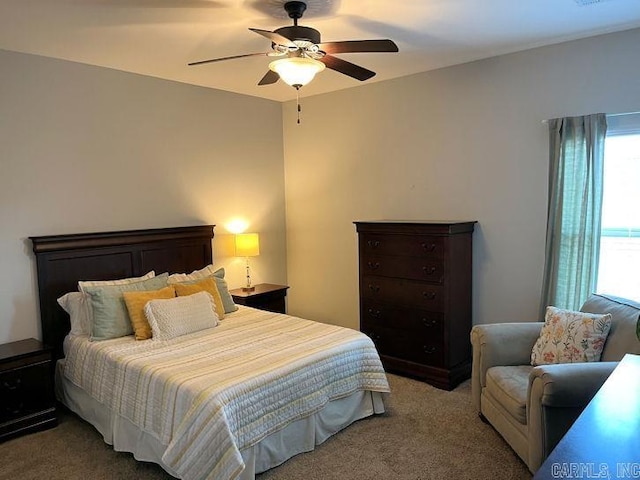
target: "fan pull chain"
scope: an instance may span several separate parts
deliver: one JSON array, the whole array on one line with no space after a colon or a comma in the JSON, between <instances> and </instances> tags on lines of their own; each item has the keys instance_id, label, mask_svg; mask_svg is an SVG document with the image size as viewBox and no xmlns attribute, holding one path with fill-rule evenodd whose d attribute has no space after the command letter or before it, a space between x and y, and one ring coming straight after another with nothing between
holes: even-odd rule
<instances>
[{"instance_id":1,"label":"fan pull chain","mask_svg":"<svg viewBox=\"0 0 640 480\"><path fill-rule=\"evenodd\" d=\"M297 124L299 124L301 123L300 118L301 107L299 97L299 87L296 88L296 93L297 111Z\"/></svg>"}]
</instances>

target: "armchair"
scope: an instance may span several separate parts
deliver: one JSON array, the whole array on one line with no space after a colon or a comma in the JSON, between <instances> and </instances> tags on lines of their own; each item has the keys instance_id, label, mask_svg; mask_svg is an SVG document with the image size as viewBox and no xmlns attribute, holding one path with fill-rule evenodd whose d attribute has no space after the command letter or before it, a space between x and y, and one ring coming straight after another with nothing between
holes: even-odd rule
<instances>
[{"instance_id":1,"label":"armchair","mask_svg":"<svg viewBox=\"0 0 640 480\"><path fill-rule=\"evenodd\" d=\"M476 325L470 333L473 352L472 375L472 395L474 405L481 417L490 423L504 438L533 473L537 470L626 353L640 353L640 342L636 335L636 327L640 313L640 304L624 299L607 295L594 294L582 306L581 311L593 313L612 313L611 329L603 350L600 362L544 365L534 367L530 365L531 352L543 326L543 322Z\"/></svg>"}]
</instances>

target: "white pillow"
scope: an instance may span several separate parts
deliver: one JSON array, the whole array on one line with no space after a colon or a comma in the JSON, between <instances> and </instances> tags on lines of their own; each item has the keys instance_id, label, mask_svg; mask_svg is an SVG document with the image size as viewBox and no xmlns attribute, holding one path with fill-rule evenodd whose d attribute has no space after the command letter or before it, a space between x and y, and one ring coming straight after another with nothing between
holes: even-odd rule
<instances>
[{"instance_id":1,"label":"white pillow","mask_svg":"<svg viewBox=\"0 0 640 480\"><path fill-rule=\"evenodd\" d=\"M118 285L123 285L137 282L155 277L155 271L152 270L146 274L140 277L134 277L122 279L115 280L97 281L79 281L78 284L79 291L85 293L84 287L89 287L109 286Z\"/></svg>"},{"instance_id":2,"label":"white pillow","mask_svg":"<svg viewBox=\"0 0 640 480\"><path fill-rule=\"evenodd\" d=\"M144 312L151 327L153 340L168 340L183 335L218 326L218 317L215 310L213 297L207 292L203 291L192 295L167 299L159 299L151 300L145 305Z\"/></svg>"},{"instance_id":3,"label":"white pillow","mask_svg":"<svg viewBox=\"0 0 640 480\"><path fill-rule=\"evenodd\" d=\"M90 335L90 321L92 314L91 309L90 300L87 294L79 292L70 292L57 299L58 304L69 314L71 326L70 335Z\"/></svg>"}]
</instances>

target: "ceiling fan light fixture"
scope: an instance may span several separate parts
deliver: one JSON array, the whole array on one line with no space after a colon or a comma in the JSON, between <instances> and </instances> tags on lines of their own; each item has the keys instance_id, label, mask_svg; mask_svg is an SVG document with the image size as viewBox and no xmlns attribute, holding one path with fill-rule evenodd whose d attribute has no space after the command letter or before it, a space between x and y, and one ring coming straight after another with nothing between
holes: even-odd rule
<instances>
[{"instance_id":1,"label":"ceiling fan light fixture","mask_svg":"<svg viewBox=\"0 0 640 480\"><path fill-rule=\"evenodd\" d=\"M269 64L269 68L277 73L284 82L291 86L298 89L312 81L316 74L325 69L325 64L315 59L304 57L292 57L274 61Z\"/></svg>"}]
</instances>

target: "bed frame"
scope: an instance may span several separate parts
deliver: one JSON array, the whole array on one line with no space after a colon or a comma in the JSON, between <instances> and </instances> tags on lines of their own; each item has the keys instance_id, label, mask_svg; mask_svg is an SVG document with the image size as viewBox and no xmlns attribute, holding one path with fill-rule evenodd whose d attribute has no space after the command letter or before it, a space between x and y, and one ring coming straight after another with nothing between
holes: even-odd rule
<instances>
[{"instance_id":1,"label":"bed frame","mask_svg":"<svg viewBox=\"0 0 640 480\"><path fill-rule=\"evenodd\" d=\"M36 258L43 344L53 349L55 358L63 358L63 339L71 329L68 314L57 304L57 298L68 292L77 291L79 280L108 280L140 276L150 271L176 273L190 272L212 263L212 244L214 224L201 226L62 235L30 237Z\"/></svg>"},{"instance_id":2,"label":"bed frame","mask_svg":"<svg viewBox=\"0 0 640 480\"><path fill-rule=\"evenodd\" d=\"M37 237L30 237L36 257L43 343L53 348L57 358L63 358L63 341L70 329L69 317L57 303L57 298L71 291L77 291L78 280L105 280L145 275L150 269L162 273L192 272L212 263L213 225L190 227ZM315 445L357 420L385 410L380 392L356 392L351 395L331 401L320 410L307 417L298 419L241 451L245 468L237 480L255 480L255 474L278 465L295 455L313 449ZM89 422L119 450L132 452L137 459L157 463L174 476L161 459L166 446L119 414L112 415L101 403L61 376L60 392L70 409Z\"/></svg>"}]
</instances>

